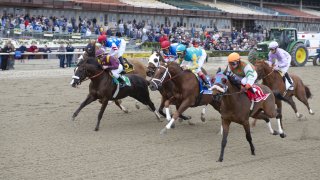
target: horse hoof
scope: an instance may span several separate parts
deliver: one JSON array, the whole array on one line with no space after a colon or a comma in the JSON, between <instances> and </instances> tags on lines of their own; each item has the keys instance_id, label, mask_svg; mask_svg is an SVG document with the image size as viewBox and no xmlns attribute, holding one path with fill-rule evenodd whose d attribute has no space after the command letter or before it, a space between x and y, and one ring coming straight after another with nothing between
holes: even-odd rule
<instances>
[{"instance_id":1,"label":"horse hoof","mask_svg":"<svg viewBox=\"0 0 320 180\"><path fill-rule=\"evenodd\" d=\"M174 122L171 126L172 130L173 129L175 128L175 124Z\"/></svg>"},{"instance_id":2,"label":"horse hoof","mask_svg":"<svg viewBox=\"0 0 320 180\"><path fill-rule=\"evenodd\" d=\"M287 136L285 135L287 134L284 133L280 134L281 139L282 138L285 138Z\"/></svg>"},{"instance_id":3,"label":"horse hoof","mask_svg":"<svg viewBox=\"0 0 320 180\"><path fill-rule=\"evenodd\" d=\"M182 123L183 121L183 119L182 118L178 118L179 123Z\"/></svg>"},{"instance_id":4,"label":"horse hoof","mask_svg":"<svg viewBox=\"0 0 320 180\"><path fill-rule=\"evenodd\" d=\"M75 117L72 117L71 120L74 121L75 121Z\"/></svg>"},{"instance_id":5,"label":"horse hoof","mask_svg":"<svg viewBox=\"0 0 320 180\"><path fill-rule=\"evenodd\" d=\"M99 131L99 128L95 128L94 131Z\"/></svg>"},{"instance_id":6,"label":"horse hoof","mask_svg":"<svg viewBox=\"0 0 320 180\"><path fill-rule=\"evenodd\" d=\"M296 114L297 118L302 118L303 116L303 114L300 114L298 113Z\"/></svg>"},{"instance_id":7,"label":"horse hoof","mask_svg":"<svg viewBox=\"0 0 320 180\"><path fill-rule=\"evenodd\" d=\"M126 109L122 111L125 113L129 113L130 112Z\"/></svg>"},{"instance_id":8,"label":"horse hoof","mask_svg":"<svg viewBox=\"0 0 320 180\"><path fill-rule=\"evenodd\" d=\"M251 155L255 156L255 152L251 152Z\"/></svg>"},{"instance_id":9,"label":"horse hoof","mask_svg":"<svg viewBox=\"0 0 320 180\"><path fill-rule=\"evenodd\" d=\"M207 121L206 120L204 116L201 116L201 121L203 122Z\"/></svg>"},{"instance_id":10,"label":"horse hoof","mask_svg":"<svg viewBox=\"0 0 320 180\"><path fill-rule=\"evenodd\" d=\"M273 131L272 135L279 135L279 134L275 129L274 132Z\"/></svg>"},{"instance_id":11,"label":"horse hoof","mask_svg":"<svg viewBox=\"0 0 320 180\"><path fill-rule=\"evenodd\" d=\"M224 159L220 158L216 161L219 162L223 162L223 160Z\"/></svg>"},{"instance_id":12,"label":"horse hoof","mask_svg":"<svg viewBox=\"0 0 320 180\"><path fill-rule=\"evenodd\" d=\"M167 128L163 128L160 132L160 135L164 135L167 134Z\"/></svg>"},{"instance_id":13,"label":"horse hoof","mask_svg":"<svg viewBox=\"0 0 320 180\"><path fill-rule=\"evenodd\" d=\"M188 123L190 125L195 125L195 123L193 123L193 122L189 120Z\"/></svg>"},{"instance_id":14,"label":"horse hoof","mask_svg":"<svg viewBox=\"0 0 320 180\"><path fill-rule=\"evenodd\" d=\"M313 115L316 113L312 112L308 114Z\"/></svg>"}]
</instances>

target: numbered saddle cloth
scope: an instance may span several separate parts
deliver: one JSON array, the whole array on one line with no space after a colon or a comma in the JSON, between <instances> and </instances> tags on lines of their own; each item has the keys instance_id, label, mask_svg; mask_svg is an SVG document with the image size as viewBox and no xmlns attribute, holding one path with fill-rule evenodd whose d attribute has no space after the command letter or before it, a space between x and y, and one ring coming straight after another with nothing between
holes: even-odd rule
<instances>
[{"instance_id":1,"label":"numbered saddle cloth","mask_svg":"<svg viewBox=\"0 0 320 180\"><path fill-rule=\"evenodd\" d=\"M255 102L259 102L263 100L266 100L270 94L271 93L265 94L262 90L258 85L254 84L252 87L255 92L254 95L251 91L247 91L247 95L250 100Z\"/></svg>"}]
</instances>

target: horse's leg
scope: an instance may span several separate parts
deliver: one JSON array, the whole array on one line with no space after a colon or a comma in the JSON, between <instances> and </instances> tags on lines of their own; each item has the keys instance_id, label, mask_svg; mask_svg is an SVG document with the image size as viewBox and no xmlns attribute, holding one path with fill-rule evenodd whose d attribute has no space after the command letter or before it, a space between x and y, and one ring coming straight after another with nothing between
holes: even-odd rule
<instances>
[{"instance_id":1,"label":"horse's leg","mask_svg":"<svg viewBox=\"0 0 320 180\"><path fill-rule=\"evenodd\" d=\"M291 96L287 98L289 104L290 104L294 111L297 117L300 118L303 116L302 114L298 113L295 102L293 100L292 96Z\"/></svg>"},{"instance_id":2,"label":"horse's leg","mask_svg":"<svg viewBox=\"0 0 320 180\"><path fill-rule=\"evenodd\" d=\"M206 118L205 120L205 114L207 105L202 109L201 116L201 121L204 122L205 122Z\"/></svg>"},{"instance_id":3,"label":"horse's leg","mask_svg":"<svg viewBox=\"0 0 320 180\"><path fill-rule=\"evenodd\" d=\"M271 123L269 117L269 116L262 112L260 112L256 114L252 117L256 119L253 120L256 121L259 119L263 119L267 124L267 126L269 130L272 135L276 135L280 134L276 131L272 129Z\"/></svg>"},{"instance_id":4,"label":"horse's leg","mask_svg":"<svg viewBox=\"0 0 320 180\"><path fill-rule=\"evenodd\" d=\"M178 118L185 110L189 108L191 104L189 99L185 100L180 104L180 105L178 109L173 115L173 116L169 122L169 124L168 122L164 129L161 130L160 134L162 134L167 133L165 132L169 129L171 129L171 127L176 119L178 119Z\"/></svg>"},{"instance_id":5,"label":"horse's leg","mask_svg":"<svg viewBox=\"0 0 320 180\"><path fill-rule=\"evenodd\" d=\"M163 117L166 117L166 115L163 111L164 105L164 97L162 96L160 105L158 111Z\"/></svg>"},{"instance_id":6,"label":"horse's leg","mask_svg":"<svg viewBox=\"0 0 320 180\"><path fill-rule=\"evenodd\" d=\"M298 95L297 93L295 97L300 101L307 106L309 113L309 114L314 115L315 114L310 107L308 101L307 97L303 94L299 93Z\"/></svg>"},{"instance_id":7,"label":"horse's leg","mask_svg":"<svg viewBox=\"0 0 320 180\"><path fill-rule=\"evenodd\" d=\"M246 138L250 145L251 153L253 155L255 155L255 150L254 146L252 142L252 139L250 129L249 120L246 120L243 125L244 128L246 133Z\"/></svg>"},{"instance_id":8,"label":"horse's leg","mask_svg":"<svg viewBox=\"0 0 320 180\"><path fill-rule=\"evenodd\" d=\"M101 106L100 111L98 115L98 118L97 123L95 129L95 131L98 131L99 129L100 122L104 112L108 104L108 100L104 100Z\"/></svg>"},{"instance_id":9,"label":"horse's leg","mask_svg":"<svg viewBox=\"0 0 320 180\"><path fill-rule=\"evenodd\" d=\"M226 146L227 142L227 138L229 130L229 127L231 122L230 120L226 120L222 119L223 136L222 139L221 144L221 148L220 155L218 161L221 162L223 161L224 154L224 150Z\"/></svg>"},{"instance_id":10,"label":"horse's leg","mask_svg":"<svg viewBox=\"0 0 320 180\"><path fill-rule=\"evenodd\" d=\"M117 106L123 111L126 113L128 113L128 109L121 105L122 101L120 100L116 100L114 101Z\"/></svg>"},{"instance_id":11,"label":"horse's leg","mask_svg":"<svg viewBox=\"0 0 320 180\"><path fill-rule=\"evenodd\" d=\"M276 100L277 108L277 114L276 118L278 126L278 133L279 133L281 138L287 137L286 136L286 135L283 130L282 117L282 104L280 100Z\"/></svg>"},{"instance_id":12,"label":"horse's leg","mask_svg":"<svg viewBox=\"0 0 320 180\"><path fill-rule=\"evenodd\" d=\"M166 117L167 121L170 121L171 119L170 108L169 110L170 100L168 99L167 98L164 102L165 111L166 113Z\"/></svg>"},{"instance_id":13,"label":"horse's leg","mask_svg":"<svg viewBox=\"0 0 320 180\"><path fill-rule=\"evenodd\" d=\"M81 110L82 109L87 105L96 100L96 98L89 94L86 99L82 102L79 108L73 113L72 120L76 119L75 118Z\"/></svg>"}]
</instances>

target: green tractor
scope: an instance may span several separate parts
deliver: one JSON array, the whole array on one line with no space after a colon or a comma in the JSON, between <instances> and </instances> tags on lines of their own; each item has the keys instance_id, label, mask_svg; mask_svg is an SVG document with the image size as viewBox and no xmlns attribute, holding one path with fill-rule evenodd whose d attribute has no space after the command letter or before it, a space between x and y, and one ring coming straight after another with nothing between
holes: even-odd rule
<instances>
[{"instance_id":1,"label":"green tractor","mask_svg":"<svg viewBox=\"0 0 320 180\"><path fill-rule=\"evenodd\" d=\"M267 59L268 57L269 49L268 51L268 46L271 41L276 41L279 43L279 47L289 52L292 58L291 63L292 66L303 66L307 63L308 57L308 51L303 42L297 39L297 30L294 28L271 28L269 32L269 36L267 37L267 41L262 42L257 44L257 47L252 49L249 53L248 56L248 60L253 64L255 60L260 59Z\"/></svg>"}]
</instances>

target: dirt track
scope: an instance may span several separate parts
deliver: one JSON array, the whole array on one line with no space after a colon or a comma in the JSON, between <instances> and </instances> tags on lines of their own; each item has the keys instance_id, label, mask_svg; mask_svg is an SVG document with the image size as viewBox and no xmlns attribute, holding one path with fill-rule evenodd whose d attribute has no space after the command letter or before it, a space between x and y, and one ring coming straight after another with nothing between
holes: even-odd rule
<instances>
[{"instance_id":1,"label":"dirt track","mask_svg":"<svg viewBox=\"0 0 320 180\"><path fill-rule=\"evenodd\" d=\"M84 99L88 91L88 82L82 84L79 89L74 89L69 86L73 69L58 70L51 66L44 72L36 69L41 65L32 66L29 71L27 65L22 65L18 63L15 71L0 72L0 120L0 179L12 180L17 179L133 179L193 179L307 179L320 179L320 94L319 67L308 66L301 68L291 68L290 72L298 74L310 88L314 96L310 101L311 108L317 113L313 117L302 104L296 100L299 112L306 115L299 121L289 106L284 104L284 124L287 135L285 139L270 135L264 122L259 120L256 128L252 130L253 142L256 149L256 156L251 156L249 145L246 140L243 128L237 124L232 123L223 163L216 162L220 152L221 135L219 134L220 126L219 114L210 107L207 111L205 124L200 121L200 107L187 110L186 114L192 116L196 126L191 126L185 122L177 124L175 129L170 131L166 136L160 136L159 132L165 126L165 122L158 122L153 114L144 106L139 110L135 109L134 100L130 98L124 100L123 105L129 108L129 114L125 114L113 104L108 106L101 123L99 132L93 131L100 106L97 101L82 110L74 122L71 121L71 116L74 111ZM158 108L160 96L158 92L152 92L151 97ZM217 68L215 64L209 63L206 68L211 72ZM276 130L276 124L274 119L273 126Z\"/></svg>"}]
</instances>

